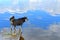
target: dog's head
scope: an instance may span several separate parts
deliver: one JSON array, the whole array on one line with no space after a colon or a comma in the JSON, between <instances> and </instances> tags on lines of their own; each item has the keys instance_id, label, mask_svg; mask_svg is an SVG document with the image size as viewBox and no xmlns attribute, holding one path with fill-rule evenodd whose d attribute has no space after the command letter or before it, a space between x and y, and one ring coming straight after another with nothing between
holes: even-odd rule
<instances>
[{"instance_id":1,"label":"dog's head","mask_svg":"<svg viewBox=\"0 0 60 40\"><path fill-rule=\"evenodd\" d=\"M12 25L15 17L13 15L11 18L10 16L10 21Z\"/></svg>"}]
</instances>

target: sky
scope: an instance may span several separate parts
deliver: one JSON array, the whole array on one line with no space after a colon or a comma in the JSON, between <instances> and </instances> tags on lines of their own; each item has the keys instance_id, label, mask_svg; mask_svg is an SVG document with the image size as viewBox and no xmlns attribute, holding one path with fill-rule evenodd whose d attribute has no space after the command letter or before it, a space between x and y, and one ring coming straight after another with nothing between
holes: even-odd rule
<instances>
[{"instance_id":1,"label":"sky","mask_svg":"<svg viewBox=\"0 0 60 40\"><path fill-rule=\"evenodd\" d=\"M59 6L60 2L59 0L0 0L0 13L3 13L7 11L11 13L12 14L17 13L15 12L20 13L27 12L29 10L40 10L40 9L50 12L50 14L54 16L60 14L60 4ZM3 2L4 2L4 3L3 4ZM51 6L51 4L52 4L52 5Z\"/></svg>"}]
</instances>

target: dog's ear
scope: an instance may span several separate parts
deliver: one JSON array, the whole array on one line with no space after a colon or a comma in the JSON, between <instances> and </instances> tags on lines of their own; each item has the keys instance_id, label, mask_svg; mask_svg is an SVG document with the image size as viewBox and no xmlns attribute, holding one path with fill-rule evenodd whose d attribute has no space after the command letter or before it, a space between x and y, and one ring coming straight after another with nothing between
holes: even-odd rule
<instances>
[{"instance_id":1,"label":"dog's ear","mask_svg":"<svg viewBox=\"0 0 60 40\"><path fill-rule=\"evenodd\" d=\"M15 16L10 17L13 19L14 17Z\"/></svg>"},{"instance_id":2,"label":"dog's ear","mask_svg":"<svg viewBox=\"0 0 60 40\"><path fill-rule=\"evenodd\" d=\"M13 20L14 18L14 16L12 16L11 18L10 16L10 22L12 18Z\"/></svg>"}]
</instances>

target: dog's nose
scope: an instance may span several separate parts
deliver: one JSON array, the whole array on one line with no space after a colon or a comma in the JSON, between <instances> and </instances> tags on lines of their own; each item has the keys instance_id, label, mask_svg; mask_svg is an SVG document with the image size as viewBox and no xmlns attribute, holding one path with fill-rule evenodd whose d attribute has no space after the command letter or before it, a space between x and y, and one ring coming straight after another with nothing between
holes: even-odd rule
<instances>
[{"instance_id":1,"label":"dog's nose","mask_svg":"<svg viewBox=\"0 0 60 40\"><path fill-rule=\"evenodd\" d=\"M25 19L25 21L28 21L28 19Z\"/></svg>"}]
</instances>

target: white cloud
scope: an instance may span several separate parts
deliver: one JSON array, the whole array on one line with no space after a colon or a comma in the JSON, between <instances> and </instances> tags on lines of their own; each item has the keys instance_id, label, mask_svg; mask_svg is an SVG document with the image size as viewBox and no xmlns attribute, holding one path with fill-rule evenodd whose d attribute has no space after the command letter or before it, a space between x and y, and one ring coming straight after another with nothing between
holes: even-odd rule
<instances>
[{"instance_id":1,"label":"white cloud","mask_svg":"<svg viewBox=\"0 0 60 40\"><path fill-rule=\"evenodd\" d=\"M55 36L59 36L60 38L60 23L56 23L58 24L55 23L53 25L52 23L49 27L49 29L52 33L53 32L57 35Z\"/></svg>"},{"instance_id":2,"label":"white cloud","mask_svg":"<svg viewBox=\"0 0 60 40\"><path fill-rule=\"evenodd\" d=\"M19 2L19 0L13 0L12 4L15 5L17 5Z\"/></svg>"},{"instance_id":3,"label":"white cloud","mask_svg":"<svg viewBox=\"0 0 60 40\"><path fill-rule=\"evenodd\" d=\"M30 0L30 2L37 2L37 0Z\"/></svg>"},{"instance_id":4,"label":"white cloud","mask_svg":"<svg viewBox=\"0 0 60 40\"><path fill-rule=\"evenodd\" d=\"M10 3L11 5L8 6L7 4L4 4L4 5L7 5L7 6L3 6L1 5L1 7L0 8L1 10L0 10L0 13L3 13L7 11L11 12L13 14L16 12L16 13L24 13L24 12L27 12L28 10L37 10L37 9L41 9L41 10L43 9L44 10L48 12L50 12L51 15L53 15L53 16L57 14L59 15L60 14L60 7L59 4L60 4L59 0L26 0L26 1L25 0L11 0L11 3ZM0 3L3 4L3 3ZM5 3L6 3L7 1ZM51 4L53 4L51 5ZM2 9L1 8L2 8Z\"/></svg>"},{"instance_id":5,"label":"white cloud","mask_svg":"<svg viewBox=\"0 0 60 40\"><path fill-rule=\"evenodd\" d=\"M59 31L60 27L59 28L60 25L55 24L51 24L53 25L50 25L50 30L54 32L55 32Z\"/></svg>"},{"instance_id":6,"label":"white cloud","mask_svg":"<svg viewBox=\"0 0 60 40\"><path fill-rule=\"evenodd\" d=\"M59 37L60 33L59 35L54 32L50 31L50 28L49 30L45 30L37 28L27 28L25 29L24 29L23 33L26 40L60 40L60 35ZM56 37L57 37L57 38L56 39Z\"/></svg>"},{"instance_id":7,"label":"white cloud","mask_svg":"<svg viewBox=\"0 0 60 40\"><path fill-rule=\"evenodd\" d=\"M53 9L48 9L50 8L46 9L47 10L43 9L44 10L48 12L49 13L51 14L49 15L56 16L58 15L55 15L59 13L57 12Z\"/></svg>"},{"instance_id":8,"label":"white cloud","mask_svg":"<svg viewBox=\"0 0 60 40\"><path fill-rule=\"evenodd\" d=\"M46 31L38 28L31 28L31 27L30 28L25 28L23 29L24 31L23 31L23 36L24 36L25 40L40 40L41 39L41 40L47 40L48 38L46 36L48 36L49 35L48 32L46 32ZM15 39L15 40L18 40L17 38L11 38L11 37L9 38L9 36L7 37L6 35L3 35L3 36L0 35L3 40L10 40L11 39L12 40L12 39L14 40ZM10 30L5 28L5 27L4 30L3 30L4 32L1 33L6 33L7 30ZM5 31L4 30L5 30Z\"/></svg>"}]
</instances>

